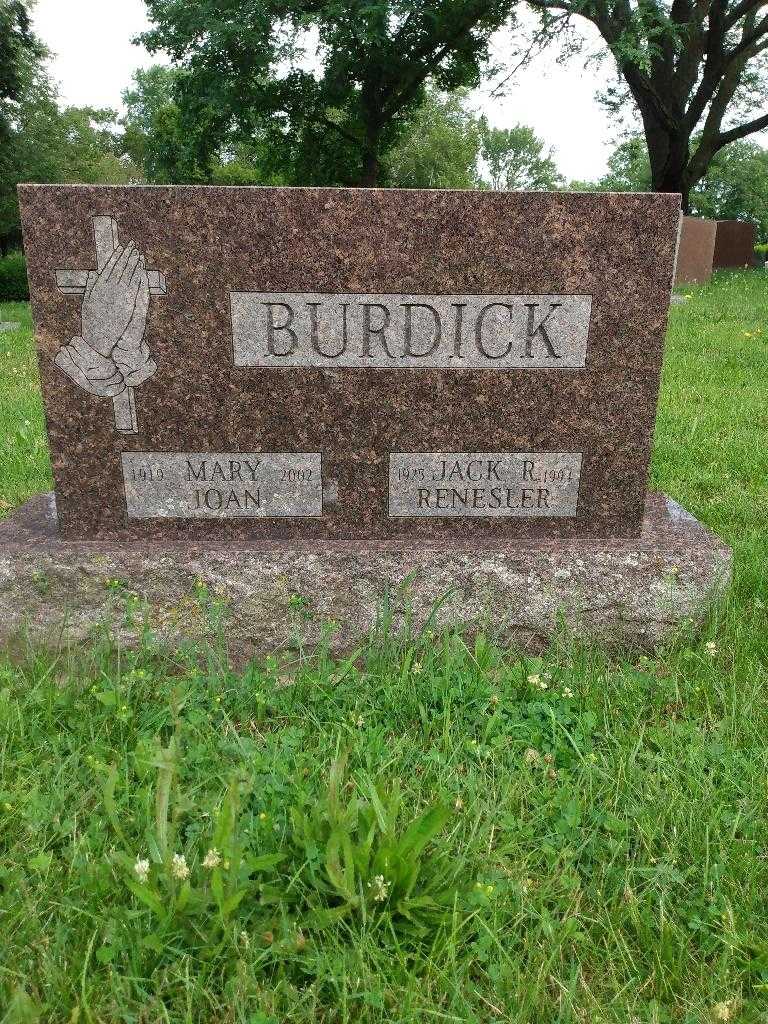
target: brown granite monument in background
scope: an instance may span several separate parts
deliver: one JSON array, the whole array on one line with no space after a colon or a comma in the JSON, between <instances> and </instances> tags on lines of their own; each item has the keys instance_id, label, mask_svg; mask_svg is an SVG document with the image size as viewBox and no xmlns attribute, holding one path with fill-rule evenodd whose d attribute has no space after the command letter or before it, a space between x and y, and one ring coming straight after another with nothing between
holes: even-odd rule
<instances>
[{"instance_id":1,"label":"brown granite monument in background","mask_svg":"<svg viewBox=\"0 0 768 1024\"><path fill-rule=\"evenodd\" d=\"M722 220L717 222L717 228L713 260L714 269L741 268L754 266L755 262L754 248L756 239L755 225L750 222L734 220Z\"/></svg>"},{"instance_id":2,"label":"brown granite monument in background","mask_svg":"<svg viewBox=\"0 0 768 1024\"><path fill-rule=\"evenodd\" d=\"M717 221L686 216L681 219L681 229L676 268L675 285L689 284L705 284L712 277Z\"/></svg>"},{"instance_id":3,"label":"brown granite monument in background","mask_svg":"<svg viewBox=\"0 0 768 1024\"><path fill-rule=\"evenodd\" d=\"M21 627L23 613L44 631L62 609L50 584L40 608L24 591L35 572L57 579L83 634L101 608L104 594L82 585L97 571L128 582L162 623L199 576L229 598L229 629L244 650L284 642L289 595L301 592L319 613L342 623L338 644L349 645L372 623L380 599L408 578L418 620L445 591L459 589L441 613L446 624L491 625L505 638L542 643L561 617L589 635L651 643L683 614L695 617L727 574L727 552L686 514L646 490L679 217L679 196L321 189L22 186L20 199L57 501L32 504L0 529L11 553L0 592L8 623Z\"/></svg>"}]
</instances>

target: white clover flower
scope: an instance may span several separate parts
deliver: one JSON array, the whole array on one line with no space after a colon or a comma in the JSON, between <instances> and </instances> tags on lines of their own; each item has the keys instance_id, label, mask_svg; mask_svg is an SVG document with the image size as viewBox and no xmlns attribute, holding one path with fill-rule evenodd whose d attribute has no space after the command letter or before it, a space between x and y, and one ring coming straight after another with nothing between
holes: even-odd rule
<instances>
[{"instance_id":1,"label":"white clover flower","mask_svg":"<svg viewBox=\"0 0 768 1024\"><path fill-rule=\"evenodd\" d=\"M150 863L148 859L143 859L138 855L134 867L134 872L139 882L143 884L147 882L150 869Z\"/></svg>"},{"instance_id":2,"label":"white clover flower","mask_svg":"<svg viewBox=\"0 0 768 1024\"><path fill-rule=\"evenodd\" d=\"M523 756L524 761L529 764L537 764L541 760L541 756L538 751L533 748L527 748L524 753Z\"/></svg>"},{"instance_id":3,"label":"white clover flower","mask_svg":"<svg viewBox=\"0 0 768 1024\"><path fill-rule=\"evenodd\" d=\"M457 796L455 802L454 806L456 811L461 811L464 807L464 802L461 796Z\"/></svg>"},{"instance_id":4,"label":"white clover flower","mask_svg":"<svg viewBox=\"0 0 768 1024\"><path fill-rule=\"evenodd\" d=\"M186 881L190 876L190 870L186 861L185 855L181 854L174 854L172 859L171 872L173 877L180 881Z\"/></svg>"},{"instance_id":5,"label":"white clover flower","mask_svg":"<svg viewBox=\"0 0 768 1024\"><path fill-rule=\"evenodd\" d=\"M216 868L221 864L222 859L218 850L214 846L214 848L209 849L203 861L203 867L209 870L212 870Z\"/></svg>"},{"instance_id":6,"label":"white clover flower","mask_svg":"<svg viewBox=\"0 0 768 1024\"><path fill-rule=\"evenodd\" d=\"M388 898L390 884L385 879L383 875L378 875L374 877L373 882L368 882L368 888L373 890L373 894L375 902L383 902Z\"/></svg>"},{"instance_id":7,"label":"white clover flower","mask_svg":"<svg viewBox=\"0 0 768 1024\"><path fill-rule=\"evenodd\" d=\"M547 690L549 686L546 678L552 678L545 673L543 675L536 673L528 676L527 679L528 683L541 690Z\"/></svg>"},{"instance_id":8,"label":"white clover flower","mask_svg":"<svg viewBox=\"0 0 768 1024\"><path fill-rule=\"evenodd\" d=\"M717 644L713 641L709 641L705 643L705 649L708 655L715 656L718 652L718 648Z\"/></svg>"},{"instance_id":9,"label":"white clover flower","mask_svg":"<svg viewBox=\"0 0 768 1024\"><path fill-rule=\"evenodd\" d=\"M713 1006L713 1015L715 1020L720 1021L731 1021L733 1008L730 1002L719 1002Z\"/></svg>"},{"instance_id":10,"label":"white clover flower","mask_svg":"<svg viewBox=\"0 0 768 1024\"><path fill-rule=\"evenodd\" d=\"M412 664L411 670L414 675L419 675L422 671L422 664L417 661Z\"/></svg>"},{"instance_id":11,"label":"white clover flower","mask_svg":"<svg viewBox=\"0 0 768 1024\"><path fill-rule=\"evenodd\" d=\"M572 689L566 686L563 690L562 694L564 698L573 698L573 693Z\"/></svg>"}]
</instances>

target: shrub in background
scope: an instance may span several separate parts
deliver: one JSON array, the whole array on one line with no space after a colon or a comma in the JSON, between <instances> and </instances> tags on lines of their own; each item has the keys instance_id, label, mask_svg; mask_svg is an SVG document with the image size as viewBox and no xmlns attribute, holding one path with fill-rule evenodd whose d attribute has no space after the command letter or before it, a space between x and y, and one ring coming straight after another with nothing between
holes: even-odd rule
<instances>
[{"instance_id":1,"label":"shrub in background","mask_svg":"<svg viewBox=\"0 0 768 1024\"><path fill-rule=\"evenodd\" d=\"M11 302L28 301L29 293L25 258L22 253L14 253L0 259L0 302Z\"/></svg>"}]
</instances>

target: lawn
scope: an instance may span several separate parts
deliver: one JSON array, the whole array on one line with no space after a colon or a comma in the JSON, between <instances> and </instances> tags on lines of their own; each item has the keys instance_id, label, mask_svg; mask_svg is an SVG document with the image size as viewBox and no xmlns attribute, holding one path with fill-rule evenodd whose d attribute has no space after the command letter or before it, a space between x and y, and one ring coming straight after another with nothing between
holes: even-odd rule
<instances>
[{"instance_id":1,"label":"lawn","mask_svg":"<svg viewBox=\"0 0 768 1024\"><path fill-rule=\"evenodd\" d=\"M676 1024L768 1022L768 529L768 276L759 271L722 274L673 308L654 451L653 481L729 541L735 548L735 585L699 638L684 637L654 658L612 659L599 651L562 647L534 660L457 636L374 636L351 660L334 663L323 649L292 661L281 655L234 674L218 646L163 653L148 635L138 650L120 650L107 635L82 652L20 650L0 656L0 1021L280 1024L290 1022L514 1022L518 1024ZM0 316L23 318L25 330L0 337L0 515L51 483L27 309L3 307Z\"/></svg>"}]
</instances>

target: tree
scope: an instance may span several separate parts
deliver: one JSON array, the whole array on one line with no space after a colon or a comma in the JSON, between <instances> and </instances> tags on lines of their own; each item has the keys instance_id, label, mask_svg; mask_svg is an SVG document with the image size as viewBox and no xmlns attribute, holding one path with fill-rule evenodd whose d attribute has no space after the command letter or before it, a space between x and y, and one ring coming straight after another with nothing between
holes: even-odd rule
<instances>
[{"instance_id":1,"label":"tree","mask_svg":"<svg viewBox=\"0 0 768 1024\"><path fill-rule=\"evenodd\" d=\"M632 135L616 147L608 160L608 172L596 182L585 182L575 181L570 183L569 187L571 191L651 192L651 174L647 147L642 135Z\"/></svg>"},{"instance_id":2,"label":"tree","mask_svg":"<svg viewBox=\"0 0 768 1024\"><path fill-rule=\"evenodd\" d=\"M5 107L8 131L0 160L0 247L4 251L20 241L18 205L15 187L21 182L55 183L76 182L100 182L124 184L138 180L141 172L124 156L115 111L75 107L59 109L56 92L42 66L30 66L25 70L17 101Z\"/></svg>"},{"instance_id":3,"label":"tree","mask_svg":"<svg viewBox=\"0 0 768 1024\"><path fill-rule=\"evenodd\" d=\"M600 181L601 189L608 191L629 191L644 192L652 190L651 169L647 146L643 137L639 135L629 137L617 146L608 161L608 172Z\"/></svg>"},{"instance_id":4,"label":"tree","mask_svg":"<svg viewBox=\"0 0 768 1024\"><path fill-rule=\"evenodd\" d=\"M759 238L768 241L768 152L753 141L741 140L729 145L715 155L704 178L700 180L690 197L690 211L693 215L717 220L726 219L748 220L755 224ZM569 188L577 190L622 191L648 191L651 174L648 153L643 136L637 135L627 139L615 148L608 161L608 173L594 183L573 182Z\"/></svg>"},{"instance_id":5,"label":"tree","mask_svg":"<svg viewBox=\"0 0 768 1024\"><path fill-rule=\"evenodd\" d=\"M227 185L281 184L286 183L269 170L271 162L263 146L255 139L249 144L223 137L217 151L211 154L206 166L202 166L195 158L176 98L184 72L171 67L156 65L135 72L132 84L121 94L126 110L121 122L123 129L123 148L135 163L142 167L145 178L151 182L160 184L179 183L210 183Z\"/></svg>"},{"instance_id":6,"label":"tree","mask_svg":"<svg viewBox=\"0 0 768 1024\"><path fill-rule=\"evenodd\" d=\"M27 69L41 60L45 52L43 47L32 31L27 3L22 0L0 0L0 101L17 102L23 89ZM8 132L7 112L0 110L0 138Z\"/></svg>"},{"instance_id":7,"label":"tree","mask_svg":"<svg viewBox=\"0 0 768 1024\"><path fill-rule=\"evenodd\" d=\"M161 65L155 65L146 69L138 69L134 74L132 84L122 92L122 96L125 112L120 122L123 129L123 147L136 164L142 167L148 180L156 182L161 181L161 171L156 165L157 155L155 151L164 119L170 112L172 117L178 113L174 100L174 89L178 75L177 70Z\"/></svg>"},{"instance_id":8,"label":"tree","mask_svg":"<svg viewBox=\"0 0 768 1024\"><path fill-rule=\"evenodd\" d=\"M768 17L763 0L530 0L532 6L542 12L546 24L554 17L580 15L595 24L615 61L623 85L605 98L615 113L630 96L640 113L649 154L653 190L682 193L684 209L689 210L691 190L704 177L715 155L729 144L768 127L768 113L752 116L766 97L766 53L768 49Z\"/></svg>"},{"instance_id":9,"label":"tree","mask_svg":"<svg viewBox=\"0 0 768 1024\"><path fill-rule=\"evenodd\" d=\"M147 181L158 184L203 182L206 178L195 165L181 121L180 110L174 98L181 74L179 70L162 65L155 65L147 69L139 69L134 74L133 83L121 93L126 112L121 120L124 150L141 169Z\"/></svg>"},{"instance_id":10,"label":"tree","mask_svg":"<svg viewBox=\"0 0 768 1024\"><path fill-rule=\"evenodd\" d=\"M730 145L717 154L711 164L706 175L691 194L691 212L699 216L717 219L729 219L750 221L755 224L759 241L768 243L768 151L751 141L741 140Z\"/></svg>"},{"instance_id":11,"label":"tree","mask_svg":"<svg viewBox=\"0 0 768 1024\"><path fill-rule=\"evenodd\" d=\"M184 73L177 83L176 96L187 144L197 164L205 168L223 144L260 142L273 167L294 183L375 185L381 181L387 153L393 148L411 116L424 100L427 83L448 91L477 84L489 59L489 36L512 17L510 0L422 0L418 3L397 0L223 0L146 0L152 28L140 38L151 51L165 50ZM303 46L316 43L319 66L308 68Z\"/></svg>"},{"instance_id":12,"label":"tree","mask_svg":"<svg viewBox=\"0 0 768 1024\"><path fill-rule=\"evenodd\" d=\"M556 167L551 149L545 153L543 140L539 139L530 127L518 124L510 129L491 128L484 117L480 124L482 143L482 155L490 180L491 187L496 190L552 190L562 186L564 182Z\"/></svg>"},{"instance_id":13,"label":"tree","mask_svg":"<svg viewBox=\"0 0 768 1024\"><path fill-rule=\"evenodd\" d=\"M13 177L14 161L11 146L12 121L20 98L35 69L39 67L45 54L44 48L32 31L27 3L22 0L0 0L0 255L10 246L10 231L3 235L3 223L9 220L8 208L15 202L15 197L9 197L7 193L9 183Z\"/></svg>"},{"instance_id":14,"label":"tree","mask_svg":"<svg viewBox=\"0 0 768 1024\"><path fill-rule=\"evenodd\" d=\"M391 186L407 188L454 188L469 189L479 187L478 161L481 143L480 125L476 116L466 108L464 94L460 92L446 95L430 90L422 103L413 113L404 128L400 139L386 157L386 179Z\"/></svg>"}]
</instances>

